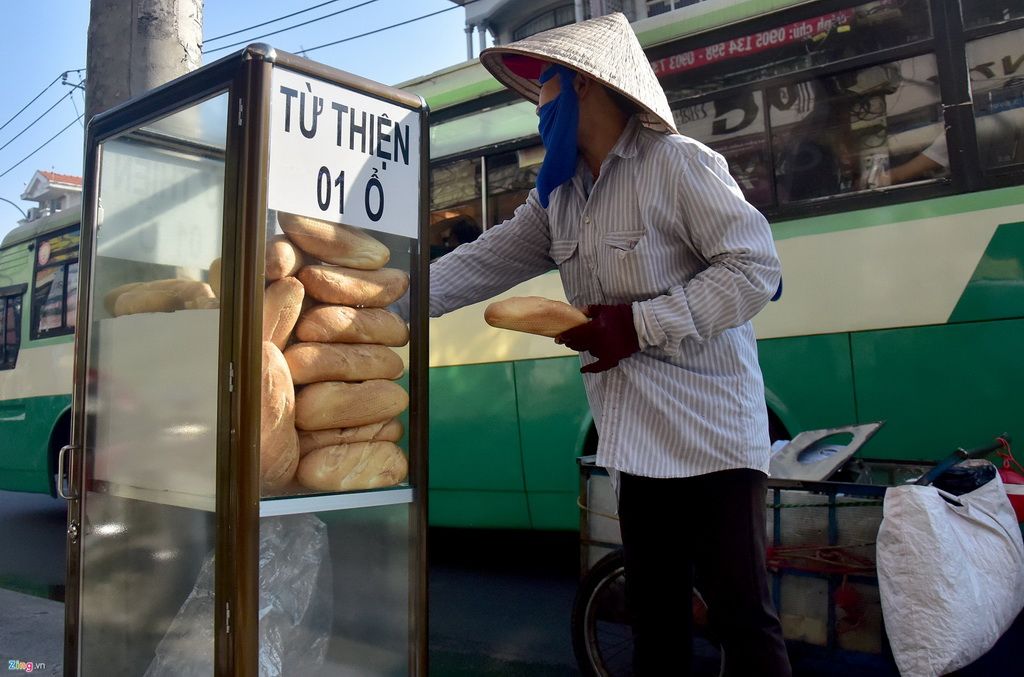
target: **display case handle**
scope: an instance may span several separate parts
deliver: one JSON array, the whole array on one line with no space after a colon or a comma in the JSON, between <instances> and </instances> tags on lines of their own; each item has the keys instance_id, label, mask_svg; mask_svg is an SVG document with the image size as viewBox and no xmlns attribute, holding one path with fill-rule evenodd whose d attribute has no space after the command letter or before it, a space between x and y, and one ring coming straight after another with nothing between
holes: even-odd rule
<instances>
[{"instance_id":1,"label":"display case handle","mask_svg":"<svg viewBox=\"0 0 1024 677\"><path fill-rule=\"evenodd\" d=\"M65 453L74 450L74 445L67 444L60 449L58 457L58 464L56 482L58 495L65 500L72 500L77 498L77 495L69 495L64 492L65 474ZM71 488L69 482L69 489Z\"/></svg>"}]
</instances>

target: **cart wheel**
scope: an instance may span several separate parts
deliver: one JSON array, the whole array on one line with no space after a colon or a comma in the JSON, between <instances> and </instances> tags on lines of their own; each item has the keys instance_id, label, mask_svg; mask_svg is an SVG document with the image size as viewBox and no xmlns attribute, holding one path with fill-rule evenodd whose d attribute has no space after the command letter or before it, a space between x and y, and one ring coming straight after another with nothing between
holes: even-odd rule
<instances>
[{"instance_id":1,"label":"cart wheel","mask_svg":"<svg viewBox=\"0 0 1024 677\"><path fill-rule=\"evenodd\" d=\"M595 564L580 583L574 602L572 618L572 631L573 648L581 674L587 677L615 677L632 675L633 640L625 606L625 588L624 561L622 551L618 550L607 555Z\"/></svg>"},{"instance_id":2,"label":"cart wheel","mask_svg":"<svg viewBox=\"0 0 1024 677\"><path fill-rule=\"evenodd\" d=\"M580 583L574 602L571 629L574 653L581 673L585 677L626 677L632 675L633 639L625 604L624 558L621 549L609 554L597 562ZM707 624L707 607L698 592L694 589L693 600L695 659L711 671L707 674L717 674L720 661L717 641L709 636Z\"/></svg>"}]
</instances>

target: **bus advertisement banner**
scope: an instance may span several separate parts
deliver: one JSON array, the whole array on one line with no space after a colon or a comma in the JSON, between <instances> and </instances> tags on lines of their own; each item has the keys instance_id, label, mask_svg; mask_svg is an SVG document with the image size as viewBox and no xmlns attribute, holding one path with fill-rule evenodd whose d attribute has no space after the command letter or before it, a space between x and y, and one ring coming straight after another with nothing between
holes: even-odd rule
<instances>
[{"instance_id":1,"label":"bus advertisement banner","mask_svg":"<svg viewBox=\"0 0 1024 677\"><path fill-rule=\"evenodd\" d=\"M735 58L748 56L799 42L805 42L838 26L849 25L855 14L854 9L846 9L776 27L749 35L682 52L678 54L655 60L651 64L656 76L661 78Z\"/></svg>"}]
</instances>

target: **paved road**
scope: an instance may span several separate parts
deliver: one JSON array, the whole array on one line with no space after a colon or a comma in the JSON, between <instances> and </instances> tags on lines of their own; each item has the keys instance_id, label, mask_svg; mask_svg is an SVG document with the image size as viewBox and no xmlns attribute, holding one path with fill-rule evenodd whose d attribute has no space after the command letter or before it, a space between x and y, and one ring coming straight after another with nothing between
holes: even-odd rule
<instances>
[{"instance_id":1,"label":"paved road","mask_svg":"<svg viewBox=\"0 0 1024 677\"><path fill-rule=\"evenodd\" d=\"M431 533L430 608L430 674L442 677L549 677L578 675L571 648L570 618L578 564L575 534L433 529ZM64 549L64 502L43 496L0 491L0 669L11 660L46 664L37 674L61 675L62 652ZM1024 614L991 653L958 677L991 677L1023 674L1017 648L1024 642ZM865 673L854 668L844 668L795 653L797 677L853 677Z\"/></svg>"},{"instance_id":2,"label":"paved road","mask_svg":"<svg viewBox=\"0 0 1024 677\"><path fill-rule=\"evenodd\" d=\"M28 593L36 596L64 601L66 508L64 500L44 495L0 491L0 588Z\"/></svg>"},{"instance_id":3,"label":"paved road","mask_svg":"<svg viewBox=\"0 0 1024 677\"><path fill-rule=\"evenodd\" d=\"M568 632L578 564L575 534L535 534L523 532L484 532L457 530L431 530L432 565L430 573L430 655L433 674L455 677L488 675L546 677L577 675ZM65 541L65 502L42 495L0 492L0 650L1 668L11 660L47 664L38 674L61 674Z\"/></svg>"},{"instance_id":4,"label":"paved road","mask_svg":"<svg viewBox=\"0 0 1024 677\"><path fill-rule=\"evenodd\" d=\"M448 530L434 529L431 534L430 607L430 648L431 674L458 677L494 675L513 677L551 677L577 674L571 647L570 622L578 568L577 534Z\"/></svg>"}]
</instances>

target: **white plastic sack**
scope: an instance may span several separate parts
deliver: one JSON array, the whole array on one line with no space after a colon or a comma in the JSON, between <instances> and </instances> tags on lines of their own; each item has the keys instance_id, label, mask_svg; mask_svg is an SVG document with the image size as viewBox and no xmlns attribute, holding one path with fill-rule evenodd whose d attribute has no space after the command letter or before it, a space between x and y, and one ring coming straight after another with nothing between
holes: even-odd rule
<instances>
[{"instance_id":1,"label":"white plastic sack","mask_svg":"<svg viewBox=\"0 0 1024 677\"><path fill-rule=\"evenodd\" d=\"M877 541L877 569L883 616L888 637L899 671L906 677L931 677L946 674L971 663L988 651L1013 622L1024 605L1024 545L1018 525L999 476L974 491L957 497L930 486L900 486L887 490Z\"/></svg>"},{"instance_id":2,"label":"white plastic sack","mask_svg":"<svg viewBox=\"0 0 1024 677\"><path fill-rule=\"evenodd\" d=\"M282 677L317 674L324 662L332 625L333 605L330 553L326 526L314 513L262 518L260 522L259 567L259 677ZM155 657L143 677L204 677L211 674L214 661L214 555L211 551L205 560L192 590L157 647Z\"/></svg>"}]
</instances>

